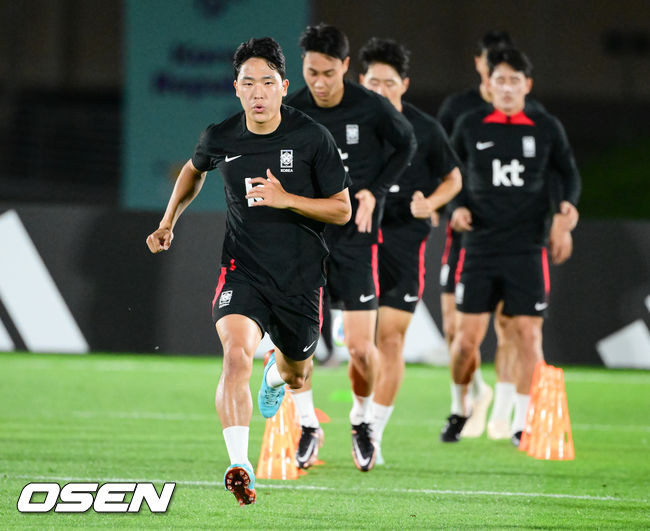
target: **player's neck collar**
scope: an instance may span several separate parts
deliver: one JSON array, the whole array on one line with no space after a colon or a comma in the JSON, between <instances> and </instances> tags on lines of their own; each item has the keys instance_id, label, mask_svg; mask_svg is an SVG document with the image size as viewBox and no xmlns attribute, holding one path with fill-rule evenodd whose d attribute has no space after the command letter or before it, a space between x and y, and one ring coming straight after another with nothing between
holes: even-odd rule
<instances>
[{"instance_id":1,"label":"player's neck collar","mask_svg":"<svg viewBox=\"0 0 650 531\"><path fill-rule=\"evenodd\" d=\"M486 116L483 120L483 123L497 123L502 124L525 125L534 125L534 123L522 110L512 115L507 115L501 111L494 109L494 111Z\"/></svg>"}]
</instances>

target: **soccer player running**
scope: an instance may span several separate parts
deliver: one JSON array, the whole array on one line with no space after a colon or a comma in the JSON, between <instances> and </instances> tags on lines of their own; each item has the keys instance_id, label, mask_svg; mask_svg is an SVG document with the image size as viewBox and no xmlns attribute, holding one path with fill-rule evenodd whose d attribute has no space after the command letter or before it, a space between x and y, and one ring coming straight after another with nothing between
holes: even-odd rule
<instances>
[{"instance_id":1,"label":"soccer player running","mask_svg":"<svg viewBox=\"0 0 650 531\"><path fill-rule=\"evenodd\" d=\"M235 92L244 110L218 124L210 125L202 134L192 157L181 170L160 225L146 240L151 253L169 250L173 237L173 229L180 215L200 191L208 171L218 168L224 179L227 206L226 227L219 279L212 305L212 316L224 351L223 368L216 392L216 406L231 464L224 475L225 487L234 494L240 505L254 503L256 498L254 472L248 457L249 424L252 413L252 400L249 385L255 351L266 330L277 347L266 366L258 400L260 411L266 417L273 416L281 404L285 384L299 389L311 368L311 361L319 335L319 312L325 276L322 264L328 252L322 234L326 223L345 224L351 215L347 176L333 139L327 130L299 111L281 104L289 83L285 76L285 59L279 44L270 38L249 39L238 47L233 58Z\"/></svg>"},{"instance_id":2,"label":"soccer player running","mask_svg":"<svg viewBox=\"0 0 650 531\"><path fill-rule=\"evenodd\" d=\"M354 83L343 80L350 62L348 38L338 29L328 24L306 27L300 39L303 56L303 75L307 86L289 96L285 103L301 110L328 128L336 141L340 154L352 180L351 188L353 212L351 221L343 227L329 227L326 231L326 239L330 252L327 264L327 290L333 307L342 308L345 340L350 356L348 371L354 398L349 418L352 426L352 453L358 470L369 471L374 465L377 451L370 432L372 394L376 375L377 354L375 336L379 291L377 271L378 226L385 196L391 185L396 182L407 166L416 148L412 126L386 99ZM323 437L314 409L310 378L303 387L293 395L303 428L296 456L297 465L304 469L315 462ZM391 155L385 156L386 148L392 148Z\"/></svg>"},{"instance_id":3,"label":"soccer player running","mask_svg":"<svg viewBox=\"0 0 650 531\"><path fill-rule=\"evenodd\" d=\"M515 396L514 372L516 368L515 333L511 326L511 320L502 313L502 302L498 303L494 317L494 327L497 339L495 366L497 377L494 395L494 404L487 427L488 437L492 439L510 438L510 418ZM481 80L478 87L450 95L443 102L439 111L438 118L449 135L460 117L466 112L482 107L491 109L491 96L489 88L489 69L487 59L488 51L498 47L514 47L509 33L502 31L493 30L486 33L477 44L474 59L474 66ZM446 241L442 259L440 281L442 291L441 302L444 335L449 348L454 339L456 327L456 306L454 298L455 284L455 273L461 246L461 235L448 224ZM485 431L487 411L492 399L492 389L484 382L479 359L471 384L472 408L470 416L462 432L462 437L479 437ZM558 215L554 219L550 241L554 263L559 263L570 256L572 243L570 231L565 224L564 216ZM532 97L526 97L526 107L528 111L544 111L544 106ZM577 220L571 220L570 228L574 227Z\"/></svg>"},{"instance_id":4,"label":"soccer player running","mask_svg":"<svg viewBox=\"0 0 650 531\"><path fill-rule=\"evenodd\" d=\"M489 88L489 79L487 55L489 49L500 46L512 46L512 41L508 33L501 31L490 31L478 42L474 56L474 66L480 78L479 87L452 94L443 101L438 113L438 118L448 135L452 134L455 124L464 113L482 106L489 108L491 99ZM456 304L454 298L456 269L461 248L461 233L454 230L448 222L446 239L441 264L440 276L441 296L441 308L444 337L450 349L455 336L457 323ZM485 429L487 411L493 396L492 390L485 382L481 371L479 358L472 380L470 392L472 399L471 414L461 434L465 437L479 437ZM512 348L512 343L507 338L504 326L508 323L503 319L498 305L494 321L494 325L497 338L497 350L495 358L495 366L499 382L509 375L502 373L510 367L505 363L507 351ZM496 383L496 402L504 400L504 390L509 391L511 386L514 395L514 385Z\"/></svg>"},{"instance_id":5,"label":"soccer player running","mask_svg":"<svg viewBox=\"0 0 650 531\"><path fill-rule=\"evenodd\" d=\"M410 52L403 46L392 40L372 38L360 49L359 56L362 66L360 81L363 86L386 97L413 125L418 147L411 164L387 195L381 227L382 241L379 248L379 274L380 290L377 329L377 343L379 359L372 409L372 423L373 437L378 447L377 464L383 464L381 445L384 430L392 413L395 400L403 379L404 369L403 348L405 335L417 303L423 293L425 277L425 245L434 220L437 227L439 208L448 203L461 189L461 177L456 156L451 148L446 134L437 120L402 99L409 86L410 80L408 76Z\"/></svg>"},{"instance_id":6,"label":"soccer player running","mask_svg":"<svg viewBox=\"0 0 650 531\"><path fill-rule=\"evenodd\" d=\"M511 318L517 356L515 414L511 428L513 444L518 445L524 425L534 364L543 359L542 342L542 326L547 307L550 287L547 253L545 245L546 228L551 212L555 174L560 177L562 186L560 209L568 217L577 218L576 206L580 193L581 181L565 132L559 121L545 112L525 110L525 98L532 88L531 64L524 54L512 48L498 48L488 52L489 89L493 99L493 109L480 108L464 115L454 129L452 144L464 164L463 190L453 202L452 228L465 232L457 270L455 295L458 312L457 332L451 347L452 402L450 415L441 435L442 440L457 441L470 412L466 400L467 389L479 357L479 348L487 330L490 316L499 301L503 299L503 314Z\"/></svg>"}]
</instances>

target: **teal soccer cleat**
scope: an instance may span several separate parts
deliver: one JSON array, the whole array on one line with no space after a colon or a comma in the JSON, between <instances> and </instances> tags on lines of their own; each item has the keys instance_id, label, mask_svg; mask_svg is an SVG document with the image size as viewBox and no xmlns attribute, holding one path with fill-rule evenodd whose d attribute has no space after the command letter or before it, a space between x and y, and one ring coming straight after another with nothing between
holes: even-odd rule
<instances>
[{"instance_id":1,"label":"teal soccer cleat","mask_svg":"<svg viewBox=\"0 0 650 531\"><path fill-rule=\"evenodd\" d=\"M263 380L258 395L258 406L261 413L265 418L270 418L274 416L278 410L282 402L285 392L284 385L277 388L273 388L268 385L266 381L266 377L269 370L276 363L274 351L270 356L264 370Z\"/></svg>"}]
</instances>

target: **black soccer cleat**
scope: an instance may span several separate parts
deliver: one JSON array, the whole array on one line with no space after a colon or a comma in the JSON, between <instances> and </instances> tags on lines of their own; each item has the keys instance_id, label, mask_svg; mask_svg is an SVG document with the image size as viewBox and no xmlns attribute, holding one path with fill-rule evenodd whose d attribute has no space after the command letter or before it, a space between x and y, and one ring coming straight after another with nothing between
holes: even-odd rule
<instances>
[{"instance_id":1,"label":"black soccer cleat","mask_svg":"<svg viewBox=\"0 0 650 531\"><path fill-rule=\"evenodd\" d=\"M516 447L518 448L520 446L522 434L522 431L517 431L512 435L511 440L512 444Z\"/></svg>"},{"instance_id":2,"label":"black soccer cleat","mask_svg":"<svg viewBox=\"0 0 650 531\"><path fill-rule=\"evenodd\" d=\"M322 447L324 439L324 433L320 426L316 428L301 426L301 435L296 453L296 464L298 468L305 469L314 464L317 460L319 447Z\"/></svg>"},{"instance_id":3,"label":"black soccer cleat","mask_svg":"<svg viewBox=\"0 0 650 531\"><path fill-rule=\"evenodd\" d=\"M367 423L362 423L358 425L352 425L352 454L355 464L360 471L368 471L373 468L376 459L377 451L376 446L370 435L370 425Z\"/></svg>"},{"instance_id":4,"label":"black soccer cleat","mask_svg":"<svg viewBox=\"0 0 650 531\"><path fill-rule=\"evenodd\" d=\"M465 417L453 414L451 414L447 419L447 423L440 433L440 441L447 443L460 441L460 434L466 422L469 417Z\"/></svg>"}]
</instances>

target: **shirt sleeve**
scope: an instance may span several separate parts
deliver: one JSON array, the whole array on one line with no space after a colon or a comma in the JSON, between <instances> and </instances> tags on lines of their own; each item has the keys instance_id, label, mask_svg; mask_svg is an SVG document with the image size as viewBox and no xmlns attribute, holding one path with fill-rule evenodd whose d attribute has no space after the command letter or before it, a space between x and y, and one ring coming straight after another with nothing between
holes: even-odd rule
<instances>
[{"instance_id":1,"label":"shirt sleeve","mask_svg":"<svg viewBox=\"0 0 650 531\"><path fill-rule=\"evenodd\" d=\"M317 185L323 197L329 197L347 188L352 184L349 176L345 169L335 142L330 132L323 125L317 125L320 135L320 141L314 156L313 169Z\"/></svg>"},{"instance_id":2,"label":"shirt sleeve","mask_svg":"<svg viewBox=\"0 0 650 531\"><path fill-rule=\"evenodd\" d=\"M465 169L468 155L466 150L464 138L464 132L466 128L467 118L458 121L455 126L451 138L451 146L457 155L460 162L459 167L461 171L462 181L462 186L461 190L448 204L448 210L450 214L457 208L467 206L467 191L466 173Z\"/></svg>"},{"instance_id":3,"label":"shirt sleeve","mask_svg":"<svg viewBox=\"0 0 650 531\"><path fill-rule=\"evenodd\" d=\"M452 171L455 167L459 167L460 163L456 154L452 148L449 139L442 126L437 123L433 123L432 125L427 155L427 163L433 176L438 179L441 179Z\"/></svg>"},{"instance_id":4,"label":"shirt sleeve","mask_svg":"<svg viewBox=\"0 0 650 531\"><path fill-rule=\"evenodd\" d=\"M551 155L551 161L553 169L556 169L559 175L559 184L553 185L556 191L560 196L562 200L566 200L576 206L579 200L582 186L581 179L570 144L565 131L561 123L556 118L552 118L553 122L553 145Z\"/></svg>"},{"instance_id":5,"label":"shirt sleeve","mask_svg":"<svg viewBox=\"0 0 650 531\"><path fill-rule=\"evenodd\" d=\"M214 151L211 147L214 135L214 125L211 125L202 132L199 139L192 156L192 163L196 169L202 172L206 172L215 168L217 164L217 158L212 155Z\"/></svg>"},{"instance_id":6,"label":"shirt sleeve","mask_svg":"<svg viewBox=\"0 0 650 531\"><path fill-rule=\"evenodd\" d=\"M453 106L452 104L453 96L447 96L443 101L439 109L437 117L440 123L448 135L451 135L452 133L455 120L455 114L453 111Z\"/></svg>"},{"instance_id":7,"label":"shirt sleeve","mask_svg":"<svg viewBox=\"0 0 650 531\"><path fill-rule=\"evenodd\" d=\"M409 164L416 150L417 146L413 128L407 119L385 98L378 97L379 106L377 110L379 117L378 129L379 136L395 149L385 163L378 177L368 188L376 198L384 198L390 187L397 181Z\"/></svg>"}]
</instances>

